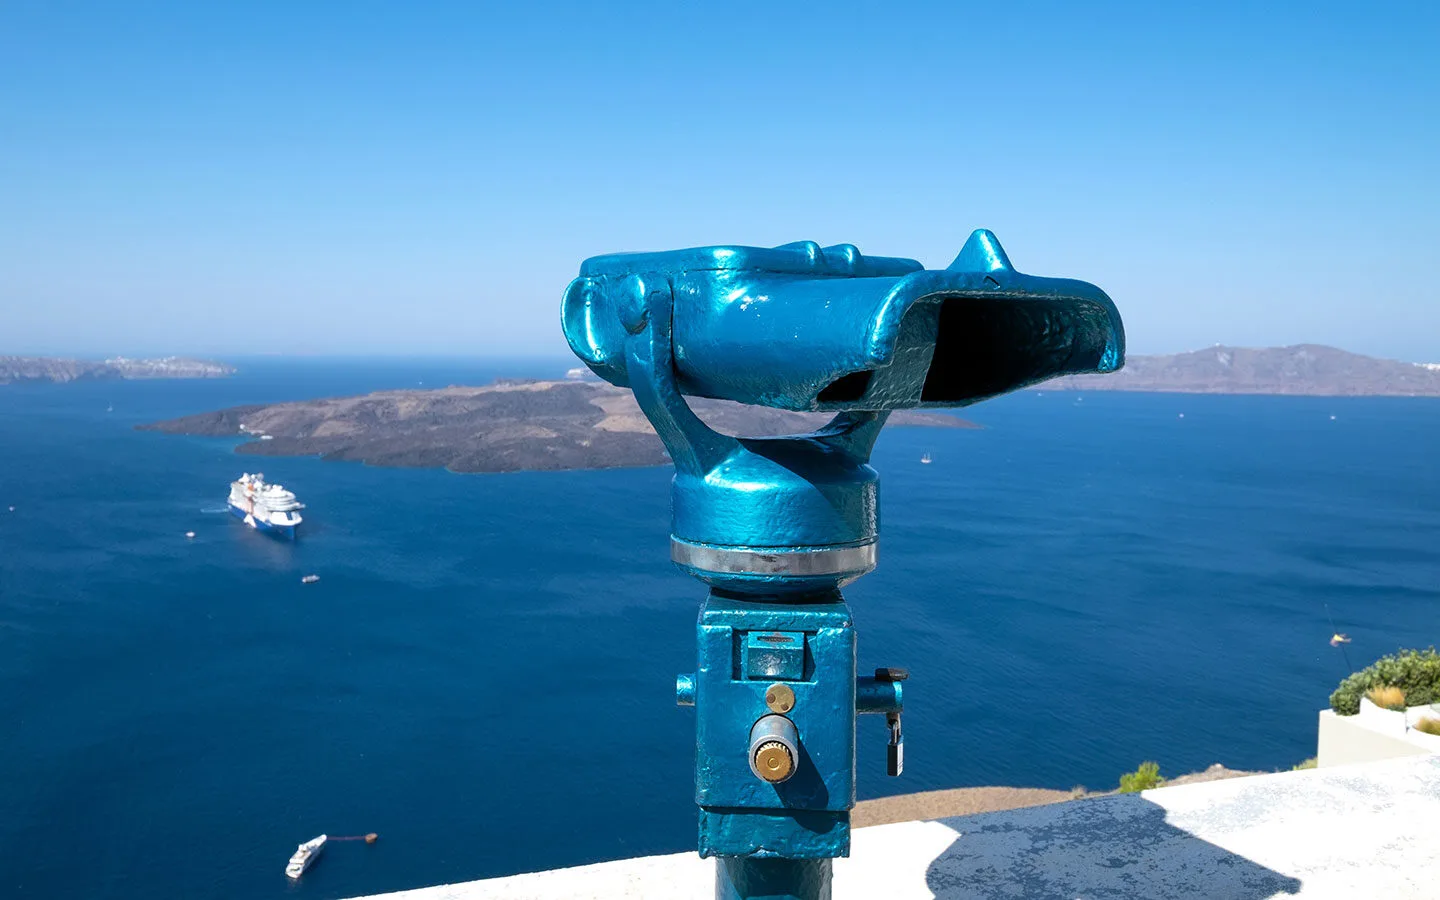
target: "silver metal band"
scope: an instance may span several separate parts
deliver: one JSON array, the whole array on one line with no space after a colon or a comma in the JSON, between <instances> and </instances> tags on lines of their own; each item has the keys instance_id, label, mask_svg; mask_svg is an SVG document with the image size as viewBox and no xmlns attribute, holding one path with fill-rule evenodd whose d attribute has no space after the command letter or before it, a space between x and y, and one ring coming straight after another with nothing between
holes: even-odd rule
<instances>
[{"instance_id":1,"label":"silver metal band","mask_svg":"<svg viewBox=\"0 0 1440 900\"><path fill-rule=\"evenodd\" d=\"M671 537L671 558L676 563L706 572L732 574L825 576L872 569L876 565L878 544L874 542L865 545L837 548L768 551L725 548L688 543Z\"/></svg>"}]
</instances>

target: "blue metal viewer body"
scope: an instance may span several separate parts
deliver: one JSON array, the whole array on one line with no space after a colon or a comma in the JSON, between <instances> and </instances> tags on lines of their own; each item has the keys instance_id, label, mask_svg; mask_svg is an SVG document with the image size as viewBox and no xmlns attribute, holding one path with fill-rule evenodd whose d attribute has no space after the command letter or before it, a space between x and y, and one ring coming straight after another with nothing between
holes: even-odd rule
<instances>
[{"instance_id":1,"label":"blue metal viewer body","mask_svg":"<svg viewBox=\"0 0 1440 900\"><path fill-rule=\"evenodd\" d=\"M697 755L696 802L701 807L699 847L702 856L821 858L848 855L849 811L855 800L855 674L856 640L849 608L836 593L804 603L768 602L711 595L702 606L697 628L698 666L696 675L697 747L731 747L733 751ZM783 714L798 732L798 753L789 778L773 783L753 774L746 743L754 722L774 713L765 696L775 683L785 684L793 694L792 707ZM801 669L782 678L746 663L745 645L773 635L794 637L803 658Z\"/></svg>"},{"instance_id":2,"label":"blue metal viewer body","mask_svg":"<svg viewBox=\"0 0 1440 900\"><path fill-rule=\"evenodd\" d=\"M977 230L948 269L929 271L910 259L863 256L851 245L822 248L808 241L770 249L728 246L592 258L565 292L561 316L570 347L601 378L631 389L673 459L671 558L711 588L697 622L697 671L677 678L677 703L697 708L696 794L701 854L718 856L717 898L828 898L831 858L849 853L849 813L855 802L855 726L858 713L884 714L890 730L889 773L902 771L903 669L856 677L856 631L839 588L875 567L879 525L878 476L868 460L890 409L962 406L1061 374L1114 371L1123 364L1124 338L1118 311L1101 290L1084 282L1016 273L992 234ZM787 409L834 411L832 422L810 435L753 439L716 433L689 410L686 394Z\"/></svg>"}]
</instances>

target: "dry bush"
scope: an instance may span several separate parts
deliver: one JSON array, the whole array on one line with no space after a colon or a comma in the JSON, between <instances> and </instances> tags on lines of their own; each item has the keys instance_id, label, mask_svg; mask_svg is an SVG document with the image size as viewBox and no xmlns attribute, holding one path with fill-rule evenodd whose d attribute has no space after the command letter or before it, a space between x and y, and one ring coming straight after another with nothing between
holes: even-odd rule
<instances>
[{"instance_id":1,"label":"dry bush","mask_svg":"<svg viewBox=\"0 0 1440 900\"><path fill-rule=\"evenodd\" d=\"M1413 728L1427 734L1440 736L1440 719L1429 717L1421 717Z\"/></svg>"},{"instance_id":2,"label":"dry bush","mask_svg":"<svg viewBox=\"0 0 1440 900\"><path fill-rule=\"evenodd\" d=\"M1377 706L1386 709L1403 711L1406 707L1406 697L1403 689L1389 685L1371 687L1366 693L1366 697Z\"/></svg>"}]
</instances>

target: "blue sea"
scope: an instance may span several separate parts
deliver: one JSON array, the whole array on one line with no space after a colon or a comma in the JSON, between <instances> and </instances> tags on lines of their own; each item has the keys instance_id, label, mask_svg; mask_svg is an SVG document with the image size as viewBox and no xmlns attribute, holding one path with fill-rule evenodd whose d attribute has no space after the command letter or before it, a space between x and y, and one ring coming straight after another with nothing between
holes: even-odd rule
<instances>
[{"instance_id":1,"label":"blue sea","mask_svg":"<svg viewBox=\"0 0 1440 900\"><path fill-rule=\"evenodd\" d=\"M489 380L497 375L555 376L570 360L253 360L232 380L0 386L0 896L21 898L334 898L694 847L693 711L674 706L674 675L693 670L693 622L704 590L668 563L668 470L476 475L234 455L233 442L135 431L135 424L229 405ZM1061 393L1040 389L966 410L983 430L887 429L874 455L883 480L881 567L847 590L859 627L861 666L908 666L905 776L884 777L884 722L860 722L860 797L973 785L1113 788L1119 773L1151 758L1172 776L1220 762L1247 770L1285 768L1315 753L1316 713L1350 665L1440 637L1440 400ZM251 531L223 511L229 480L258 466L309 504L302 541L291 545ZM319 833L355 835L375 831L378 844L336 843L297 885L282 870L295 844ZM1327 644L1336 629L1354 638L1342 651Z\"/></svg>"}]
</instances>

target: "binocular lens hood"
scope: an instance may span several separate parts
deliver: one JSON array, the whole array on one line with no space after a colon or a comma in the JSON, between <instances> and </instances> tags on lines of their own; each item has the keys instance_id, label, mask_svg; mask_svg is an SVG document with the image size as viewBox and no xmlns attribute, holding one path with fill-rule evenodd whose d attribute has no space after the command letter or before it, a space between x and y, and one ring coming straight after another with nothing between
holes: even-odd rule
<instances>
[{"instance_id":1,"label":"binocular lens hood","mask_svg":"<svg viewBox=\"0 0 1440 900\"><path fill-rule=\"evenodd\" d=\"M1124 330L1114 302L1097 286L1078 280L1030 276L1015 271L993 233L978 229L946 270L927 270L911 258L865 257L852 245L825 247L806 241L773 248L717 246L665 252L605 255L588 259L563 296L562 323L570 347L599 377L622 388L632 385L625 356L626 316L644 301L630 294L667 287L673 300L671 329L676 382L683 394L800 411L866 411L963 406L1060 375L1116 371L1124 362Z\"/></svg>"}]
</instances>

